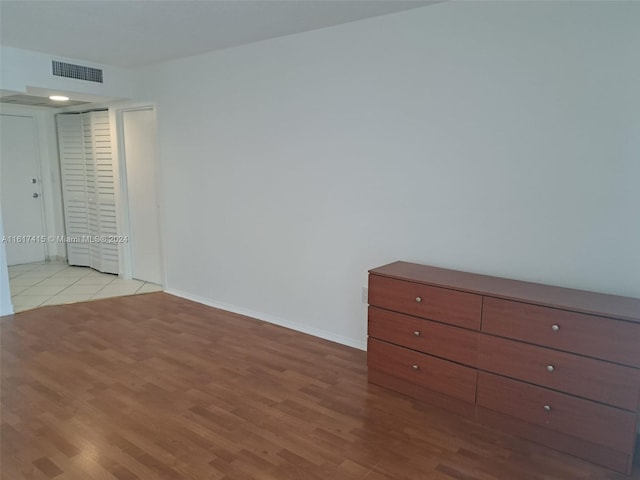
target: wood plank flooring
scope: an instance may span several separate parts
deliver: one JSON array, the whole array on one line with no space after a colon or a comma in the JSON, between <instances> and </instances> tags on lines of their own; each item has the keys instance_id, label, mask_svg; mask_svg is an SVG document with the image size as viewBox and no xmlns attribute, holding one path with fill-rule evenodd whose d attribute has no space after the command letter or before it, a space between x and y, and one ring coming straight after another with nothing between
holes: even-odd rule
<instances>
[{"instance_id":1,"label":"wood plank flooring","mask_svg":"<svg viewBox=\"0 0 640 480\"><path fill-rule=\"evenodd\" d=\"M2 367L1 479L146 480L200 479L223 480L379 480L402 479L465 480L620 480L629 478L583 461L495 431L367 383L365 352L161 293L156 293L61 306L46 307L1 318ZM632 478L640 478L637 467Z\"/></svg>"}]
</instances>

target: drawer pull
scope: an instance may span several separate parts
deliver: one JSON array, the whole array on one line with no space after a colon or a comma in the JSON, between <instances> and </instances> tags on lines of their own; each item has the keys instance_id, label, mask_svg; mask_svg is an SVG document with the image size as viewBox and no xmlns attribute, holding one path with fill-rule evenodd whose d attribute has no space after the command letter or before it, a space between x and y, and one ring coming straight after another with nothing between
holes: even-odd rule
<instances>
[{"instance_id":1,"label":"drawer pull","mask_svg":"<svg viewBox=\"0 0 640 480\"><path fill-rule=\"evenodd\" d=\"M555 332L559 331L560 328L559 325L555 324L553 326L552 324L551 330Z\"/></svg>"},{"instance_id":2,"label":"drawer pull","mask_svg":"<svg viewBox=\"0 0 640 480\"><path fill-rule=\"evenodd\" d=\"M416 331L413 332L414 336L418 337L421 336L421 332L416 330Z\"/></svg>"},{"instance_id":3,"label":"drawer pull","mask_svg":"<svg viewBox=\"0 0 640 480\"><path fill-rule=\"evenodd\" d=\"M546 369L549 372L553 372L555 369L556 368L552 365L548 365L547 364Z\"/></svg>"},{"instance_id":4,"label":"drawer pull","mask_svg":"<svg viewBox=\"0 0 640 480\"><path fill-rule=\"evenodd\" d=\"M412 367L412 369L417 371L418 369L419 371L419 365L415 364L413 364Z\"/></svg>"},{"instance_id":5,"label":"drawer pull","mask_svg":"<svg viewBox=\"0 0 640 480\"><path fill-rule=\"evenodd\" d=\"M422 297L418 296L415 299L415 300L417 303L421 303L422 301Z\"/></svg>"},{"instance_id":6,"label":"drawer pull","mask_svg":"<svg viewBox=\"0 0 640 480\"><path fill-rule=\"evenodd\" d=\"M543 407L546 412L551 412L551 406L549 405L544 405L544 407Z\"/></svg>"}]
</instances>

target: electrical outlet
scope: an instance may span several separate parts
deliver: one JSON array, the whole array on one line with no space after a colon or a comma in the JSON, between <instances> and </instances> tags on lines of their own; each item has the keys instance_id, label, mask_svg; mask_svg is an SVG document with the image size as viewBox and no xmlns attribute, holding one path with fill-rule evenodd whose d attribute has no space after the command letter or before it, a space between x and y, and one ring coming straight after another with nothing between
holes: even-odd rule
<instances>
[{"instance_id":1,"label":"electrical outlet","mask_svg":"<svg viewBox=\"0 0 640 480\"><path fill-rule=\"evenodd\" d=\"M366 304L368 303L368 288L366 287L362 287L362 302Z\"/></svg>"}]
</instances>

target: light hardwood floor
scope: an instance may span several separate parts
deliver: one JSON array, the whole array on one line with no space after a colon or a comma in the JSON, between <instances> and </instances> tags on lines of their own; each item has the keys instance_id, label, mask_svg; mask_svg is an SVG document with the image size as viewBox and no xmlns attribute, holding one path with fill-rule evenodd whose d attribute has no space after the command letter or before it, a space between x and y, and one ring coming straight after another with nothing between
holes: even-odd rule
<instances>
[{"instance_id":1,"label":"light hardwood floor","mask_svg":"<svg viewBox=\"0 0 640 480\"><path fill-rule=\"evenodd\" d=\"M620 480L629 478L535 444L500 433L366 382L366 353L297 332L208 307L160 292L67 305L46 307L1 318L2 362L1 478L5 480L38 479L108 479L315 480L398 479L469 480ZM637 467L632 478L640 478Z\"/></svg>"}]
</instances>

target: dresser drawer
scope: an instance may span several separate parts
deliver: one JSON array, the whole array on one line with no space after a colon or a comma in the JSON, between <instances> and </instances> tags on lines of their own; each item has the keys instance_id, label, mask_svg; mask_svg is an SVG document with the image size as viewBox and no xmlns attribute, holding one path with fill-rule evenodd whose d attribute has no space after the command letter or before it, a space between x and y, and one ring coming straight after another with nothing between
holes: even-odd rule
<instances>
[{"instance_id":1,"label":"dresser drawer","mask_svg":"<svg viewBox=\"0 0 640 480\"><path fill-rule=\"evenodd\" d=\"M482 320L482 331L527 342L576 353L636 367L640 367L640 325L638 324L562 310L488 297L484 297Z\"/></svg>"},{"instance_id":2,"label":"dresser drawer","mask_svg":"<svg viewBox=\"0 0 640 480\"><path fill-rule=\"evenodd\" d=\"M477 370L457 364L385 342L369 338L367 358L369 369L377 370L427 388L459 399L469 403L474 403L476 386Z\"/></svg>"},{"instance_id":3,"label":"dresser drawer","mask_svg":"<svg viewBox=\"0 0 640 480\"><path fill-rule=\"evenodd\" d=\"M471 366L476 366L478 341L478 332L468 330L389 311L374 307L369 307L368 322L368 335L372 337L402 346Z\"/></svg>"},{"instance_id":4,"label":"dresser drawer","mask_svg":"<svg viewBox=\"0 0 640 480\"><path fill-rule=\"evenodd\" d=\"M433 320L476 330L480 328L480 322L482 306L482 296L443 288L436 287L375 275L370 275L368 297L371 305Z\"/></svg>"},{"instance_id":5,"label":"dresser drawer","mask_svg":"<svg viewBox=\"0 0 640 480\"><path fill-rule=\"evenodd\" d=\"M601 445L626 453L631 453L634 445L635 429L635 414L543 388L483 372L478 373L477 405L495 411L518 418L524 421Z\"/></svg>"},{"instance_id":6,"label":"dresser drawer","mask_svg":"<svg viewBox=\"0 0 640 480\"><path fill-rule=\"evenodd\" d=\"M479 339L478 368L525 381L629 410L635 411L638 405L640 382L640 370L555 350L482 334Z\"/></svg>"}]
</instances>

